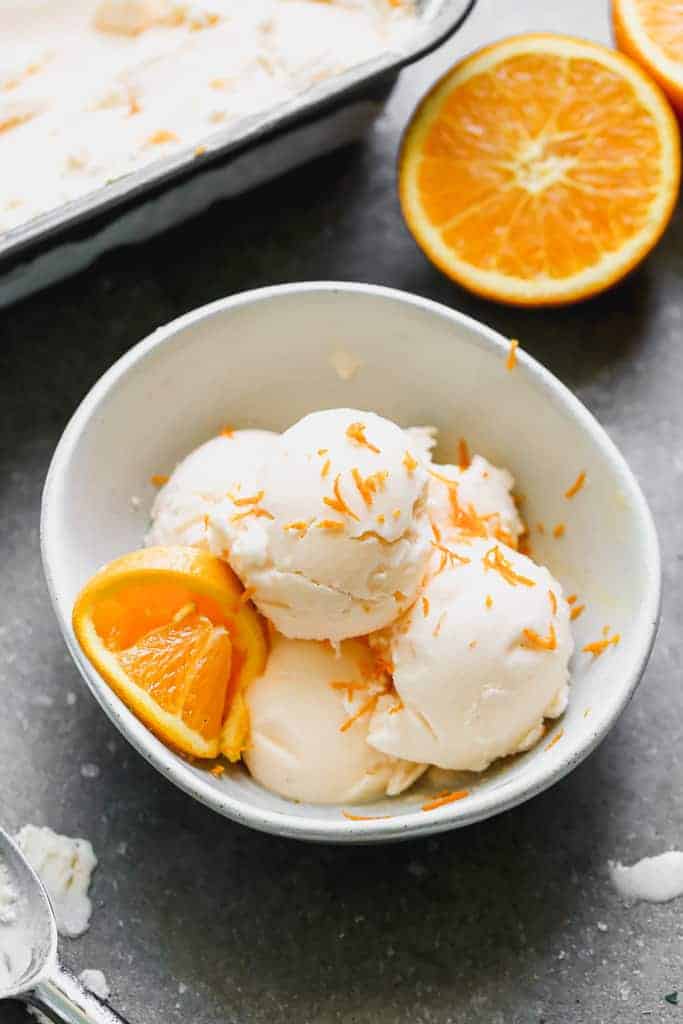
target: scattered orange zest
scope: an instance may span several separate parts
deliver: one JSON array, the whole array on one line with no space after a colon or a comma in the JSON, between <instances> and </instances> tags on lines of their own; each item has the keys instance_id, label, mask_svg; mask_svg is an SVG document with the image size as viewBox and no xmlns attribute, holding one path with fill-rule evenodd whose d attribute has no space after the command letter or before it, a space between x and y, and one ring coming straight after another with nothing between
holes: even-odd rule
<instances>
[{"instance_id":1,"label":"scattered orange zest","mask_svg":"<svg viewBox=\"0 0 683 1024\"><path fill-rule=\"evenodd\" d=\"M169 480L169 476L165 474L153 474L150 479L150 481L153 485L157 487L161 487L165 485Z\"/></svg>"},{"instance_id":2,"label":"scattered orange zest","mask_svg":"<svg viewBox=\"0 0 683 1024\"><path fill-rule=\"evenodd\" d=\"M564 495L566 499L571 499L582 489L586 481L586 471L581 471L572 485L567 490Z\"/></svg>"},{"instance_id":3,"label":"scattered orange zest","mask_svg":"<svg viewBox=\"0 0 683 1024\"><path fill-rule=\"evenodd\" d=\"M401 509L399 508L395 508L392 512L392 518L396 520L398 520L401 516Z\"/></svg>"},{"instance_id":4,"label":"scattered orange zest","mask_svg":"<svg viewBox=\"0 0 683 1024\"><path fill-rule=\"evenodd\" d=\"M407 599L405 594L399 590L396 590L393 595L395 602L400 603L406 601Z\"/></svg>"},{"instance_id":5,"label":"scattered orange zest","mask_svg":"<svg viewBox=\"0 0 683 1024\"><path fill-rule=\"evenodd\" d=\"M150 135L146 141L146 145L156 145L163 144L174 141L178 141L178 137L176 133L165 129L161 129Z\"/></svg>"},{"instance_id":6,"label":"scattered orange zest","mask_svg":"<svg viewBox=\"0 0 683 1024\"><path fill-rule=\"evenodd\" d=\"M356 515L343 498L340 491L340 478L341 474L337 474L333 487L334 498L326 497L323 498L323 503L335 511L348 516L356 521L360 521L359 516Z\"/></svg>"},{"instance_id":7,"label":"scattered orange zest","mask_svg":"<svg viewBox=\"0 0 683 1024\"><path fill-rule=\"evenodd\" d=\"M440 793L433 799L422 805L422 811L428 812L449 804L456 802L469 796L471 793L467 790L459 790L457 791Z\"/></svg>"},{"instance_id":8,"label":"scattered orange zest","mask_svg":"<svg viewBox=\"0 0 683 1024\"><path fill-rule=\"evenodd\" d=\"M389 709L388 714L391 715L398 713L404 710L404 705L402 700L398 699L397 703L396 703Z\"/></svg>"},{"instance_id":9,"label":"scattered orange zest","mask_svg":"<svg viewBox=\"0 0 683 1024\"><path fill-rule=\"evenodd\" d=\"M365 425L361 422L356 422L349 425L346 431L346 435L349 439L362 446L366 447L375 453L380 454L380 449L366 439L365 432Z\"/></svg>"},{"instance_id":10,"label":"scattered orange zest","mask_svg":"<svg viewBox=\"0 0 683 1024\"><path fill-rule=\"evenodd\" d=\"M227 494L234 505L240 507L252 505L257 505L263 498L265 492L262 490L253 495L244 497L235 497L231 494Z\"/></svg>"},{"instance_id":11,"label":"scattered orange zest","mask_svg":"<svg viewBox=\"0 0 683 1024\"><path fill-rule=\"evenodd\" d=\"M487 609L490 609L493 605L493 600L491 595L490 594L486 596L485 604Z\"/></svg>"},{"instance_id":12,"label":"scattered orange zest","mask_svg":"<svg viewBox=\"0 0 683 1024\"><path fill-rule=\"evenodd\" d=\"M441 613L432 633L435 638L439 636L443 623L447 615L447 610Z\"/></svg>"},{"instance_id":13,"label":"scattered orange zest","mask_svg":"<svg viewBox=\"0 0 683 1024\"><path fill-rule=\"evenodd\" d=\"M460 438L458 445L458 464L460 469L464 471L471 465L471 456L467 442L464 438Z\"/></svg>"},{"instance_id":14,"label":"scattered orange zest","mask_svg":"<svg viewBox=\"0 0 683 1024\"><path fill-rule=\"evenodd\" d=\"M309 523L306 521L300 520L298 521L293 521L284 525L282 529L286 531L295 530L301 533L305 533L308 529Z\"/></svg>"},{"instance_id":15,"label":"scattered orange zest","mask_svg":"<svg viewBox=\"0 0 683 1024\"><path fill-rule=\"evenodd\" d=\"M541 637L537 632L531 629L523 629L524 640L521 642L521 646L528 649L542 651L553 651L557 649L557 639L555 629L551 623L549 637Z\"/></svg>"},{"instance_id":16,"label":"scattered orange zest","mask_svg":"<svg viewBox=\"0 0 683 1024\"><path fill-rule=\"evenodd\" d=\"M550 741L545 747L545 751L549 751L551 749L560 741L564 734L564 729L560 729L553 737Z\"/></svg>"},{"instance_id":17,"label":"scattered orange zest","mask_svg":"<svg viewBox=\"0 0 683 1024\"><path fill-rule=\"evenodd\" d=\"M548 593L551 607L553 615L557 614L558 605L556 596L554 592L549 589Z\"/></svg>"},{"instance_id":18,"label":"scattered orange zest","mask_svg":"<svg viewBox=\"0 0 683 1024\"><path fill-rule=\"evenodd\" d=\"M221 429L218 436L225 436L223 437L233 438L235 433L235 428L228 425L224 425Z\"/></svg>"},{"instance_id":19,"label":"scattered orange zest","mask_svg":"<svg viewBox=\"0 0 683 1024\"><path fill-rule=\"evenodd\" d=\"M365 715L373 711L379 699L379 694L375 694L368 699L360 708L357 712L356 712L341 725L339 731L343 733L349 730L355 722Z\"/></svg>"},{"instance_id":20,"label":"scattered orange zest","mask_svg":"<svg viewBox=\"0 0 683 1024\"><path fill-rule=\"evenodd\" d=\"M485 553L482 559L483 564L486 571L490 569L497 571L506 582L513 586L520 584L531 587L535 585L535 581L529 578L514 572L511 563L504 556L497 544Z\"/></svg>"},{"instance_id":21,"label":"scattered orange zest","mask_svg":"<svg viewBox=\"0 0 683 1024\"><path fill-rule=\"evenodd\" d=\"M236 514L231 517L231 522L237 522L244 519L249 516L253 516L256 518L266 518L273 520L274 516L266 510L257 506L249 508L245 511Z\"/></svg>"},{"instance_id":22,"label":"scattered orange zest","mask_svg":"<svg viewBox=\"0 0 683 1024\"><path fill-rule=\"evenodd\" d=\"M325 519L320 521L316 524L319 528L334 532L343 532L345 529L345 524L342 522L333 520Z\"/></svg>"},{"instance_id":23,"label":"scattered orange zest","mask_svg":"<svg viewBox=\"0 0 683 1024\"><path fill-rule=\"evenodd\" d=\"M470 564L471 559L460 555L445 545L433 541L431 544L433 548L442 552L442 555L453 565L457 562L460 564Z\"/></svg>"},{"instance_id":24,"label":"scattered orange zest","mask_svg":"<svg viewBox=\"0 0 683 1024\"><path fill-rule=\"evenodd\" d=\"M388 470L380 471L370 475L364 479L357 468L352 468L352 476L358 490L364 502L368 508L372 506L374 500L374 496L377 491L384 489L388 475Z\"/></svg>"},{"instance_id":25,"label":"scattered orange zest","mask_svg":"<svg viewBox=\"0 0 683 1024\"><path fill-rule=\"evenodd\" d=\"M421 600L422 605L423 615L425 618L429 616L430 603L428 597L423 596Z\"/></svg>"},{"instance_id":26,"label":"scattered orange zest","mask_svg":"<svg viewBox=\"0 0 683 1024\"><path fill-rule=\"evenodd\" d=\"M406 451L402 462L407 471L410 476L418 466L418 462L412 455L409 451Z\"/></svg>"},{"instance_id":27,"label":"scattered orange zest","mask_svg":"<svg viewBox=\"0 0 683 1024\"><path fill-rule=\"evenodd\" d=\"M210 769L210 773L215 777L219 777L224 774L226 768L222 765L215 765Z\"/></svg>"},{"instance_id":28,"label":"scattered orange zest","mask_svg":"<svg viewBox=\"0 0 683 1024\"><path fill-rule=\"evenodd\" d=\"M579 618L585 609L585 605L577 605L572 608L570 615L570 620L573 621Z\"/></svg>"},{"instance_id":29,"label":"scattered orange zest","mask_svg":"<svg viewBox=\"0 0 683 1024\"><path fill-rule=\"evenodd\" d=\"M353 700L354 693L359 690L367 690L367 684L363 682L343 681L333 681L329 684L333 689L346 691L347 697L349 701Z\"/></svg>"},{"instance_id":30,"label":"scattered orange zest","mask_svg":"<svg viewBox=\"0 0 683 1024\"><path fill-rule=\"evenodd\" d=\"M593 657L599 657L606 651L609 646L616 646L621 640L620 634L615 634L610 638L604 638L595 642L587 644L582 648L582 651L593 655Z\"/></svg>"},{"instance_id":31,"label":"scattered orange zest","mask_svg":"<svg viewBox=\"0 0 683 1024\"><path fill-rule=\"evenodd\" d=\"M557 539L563 537L566 531L566 527L564 523L558 523L553 530L553 536Z\"/></svg>"},{"instance_id":32,"label":"scattered orange zest","mask_svg":"<svg viewBox=\"0 0 683 1024\"><path fill-rule=\"evenodd\" d=\"M518 339L510 339L510 345L506 363L506 370L511 371L517 366L517 351L519 344Z\"/></svg>"},{"instance_id":33,"label":"scattered orange zest","mask_svg":"<svg viewBox=\"0 0 683 1024\"><path fill-rule=\"evenodd\" d=\"M321 448L317 450L318 457L319 456L323 456L327 454L329 450L328 448Z\"/></svg>"},{"instance_id":34,"label":"scattered orange zest","mask_svg":"<svg viewBox=\"0 0 683 1024\"><path fill-rule=\"evenodd\" d=\"M323 465L321 469L321 477L324 478L328 475L330 468L331 462L328 458Z\"/></svg>"},{"instance_id":35,"label":"scattered orange zest","mask_svg":"<svg viewBox=\"0 0 683 1024\"><path fill-rule=\"evenodd\" d=\"M382 514L378 514L376 517L376 521L379 525L383 525L385 522L385 516Z\"/></svg>"},{"instance_id":36,"label":"scattered orange zest","mask_svg":"<svg viewBox=\"0 0 683 1024\"><path fill-rule=\"evenodd\" d=\"M571 606L575 603L579 595L575 594L571 594L573 595L569 595L566 599L567 604Z\"/></svg>"},{"instance_id":37,"label":"scattered orange zest","mask_svg":"<svg viewBox=\"0 0 683 1024\"><path fill-rule=\"evenodd\" d=\"M431 520L431 527L433 535L437 544L440 544L442 540L441 532L436 522Z\"/></svg>"}]
</instances>

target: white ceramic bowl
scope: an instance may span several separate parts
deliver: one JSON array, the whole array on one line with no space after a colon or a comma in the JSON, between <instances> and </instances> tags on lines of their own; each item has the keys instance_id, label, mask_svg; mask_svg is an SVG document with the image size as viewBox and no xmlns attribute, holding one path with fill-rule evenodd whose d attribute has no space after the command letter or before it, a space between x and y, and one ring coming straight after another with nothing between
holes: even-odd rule
<instances>
[{"instance_id":1,"label":"white ceramic bowl","mask_svg":"<svg viewBox=\"0 0 683 1024\"><path fill-rule=\"evenodd\" d=\"M42 501L42 553L49 590L65 640L91 692L123 735L146 759L184 791L225 816L258 829L311 840L361 842L418 836L471 823L509 808L547 788L578 764L606 734L636 689L656 633L660 594L660 562L655 528L643 495L619 452L581 403L543 367L520 351L515 370L505 369L508 341L486 327L450 309L409 294L366 285L309 283L242 293L198 309L161 328L122 357L91 390L69 423L54 455ZM551 736L563 728L561 739L548 749L547 742L473 784L469 798L426 813L415 796L373 805L364 813L392 817L367 821L348 821L339 808L290 803L262 789L240 769L217 778L177 757L140 724L95 672L78 647L70 625L72 603L81 586L105 561L142 545L153 494L151 474L169 472L180 458L226 423L281 430L314 409L342 406L372 409L404 425L435 424L441 430L439 456L452 460L458 437L465 436L474 450L511 469L525 498L529 523L568 524L564 538L534 534L534 552L562 582L566 593L578 592L587 609L575 624L577 647L598 638L607 622L623 639L597 660L584 653L574 654L570 706ZM341 380L330 361L338 349L350 350L363 364L351 380ZM587 471L587 486L570 502L563 495L580 470Z\"/></svg>"}]
</instances>

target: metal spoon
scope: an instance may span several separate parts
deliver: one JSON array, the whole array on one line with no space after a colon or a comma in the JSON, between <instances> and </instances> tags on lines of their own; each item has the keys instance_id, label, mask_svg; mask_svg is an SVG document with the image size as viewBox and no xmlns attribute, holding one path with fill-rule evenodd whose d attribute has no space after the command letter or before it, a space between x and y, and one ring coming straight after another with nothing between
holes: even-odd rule
<instances>
[{"instance_id":1,"label":"metal spoon","mask_svg":"<svg viewBox=\"0 0 683 1024\"><path fill-rule=\"evenodd\" d=\"M58 961L58 934L54 915L44 886L10 837L0 827L0 866L4 866L15 897L13 919L3 923L0 912L0 1002L6 999L18 999L39 1010L50 1020L62 1024L127 1024L124 1020L94 995L86 991L76 979L61 968Z\"/></svg>"}]
</instances>

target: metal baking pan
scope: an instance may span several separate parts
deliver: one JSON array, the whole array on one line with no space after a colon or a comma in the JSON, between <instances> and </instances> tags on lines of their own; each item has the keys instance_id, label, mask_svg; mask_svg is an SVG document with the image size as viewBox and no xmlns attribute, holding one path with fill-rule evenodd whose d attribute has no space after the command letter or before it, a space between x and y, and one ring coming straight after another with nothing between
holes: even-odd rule
<instances>
[{"instance_id":1,"label":"metal baking pan","mask_svg":"<svg viewBox=\"0 0 683 1024\"><path fill-rule=\"evenodd\" d=\"M216 200L236 195L360 137L381 110L402 68L430 52L458 30L477 0L416 0L418 28L402 50L392 51L312 87L294 98L210 135L174 155L157 160L78 199L62 205L0 236L0 308L86 267L106 250L146 239L207 209Z\"/></svg>"}]
</instances>

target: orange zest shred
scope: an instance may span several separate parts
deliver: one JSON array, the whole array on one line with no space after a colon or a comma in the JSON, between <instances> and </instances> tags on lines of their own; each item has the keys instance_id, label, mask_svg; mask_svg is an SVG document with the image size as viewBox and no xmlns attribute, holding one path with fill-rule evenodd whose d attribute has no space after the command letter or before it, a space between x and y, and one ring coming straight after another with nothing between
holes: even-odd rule
<instances>
[{"instance_id":1,"label":"orange zest shred","mask_svg":"<svg viewBox=\"0 0 683 1024\"><path fill-rule=\"evenodd\" d=\"M222 436L230 438L234 437L235 430L236 429L228 425L224 425L221 429L218 436Z\"/></svg>"},{"instance_id":2,"label":"orange zest shred","mask_svg":"<svg viewBox=\"0 0 683 1024\"><path fill-rule=\"evenodd\" d=\"M367 448L377 454L380 454L380 449L366 439L365 432L365 425L361 422L356 422L349 425L346 431L346 436L352 441Z\"/></svg>"},{"instance_id":3,"label":"orange zest shred","mask_svg":"<svg viewBox=\"0 0 683 1024\"><path fill-rule=\"evenodd\" d=\"M329 449L325 448L321 448L317 450L318 457L319 456L323 456L327 454L329 450Z\"/></svg>"},{"instance_id":4,"label":"orange zest shred","mask_svg":"<svg viewBox=\"0 0 683 1024\"><path fill-rule=\"evenodd\" d=\"M549 589L548 592L551 607L553 615L557 614L558 607L556 595L553 591Z\"/></svg>"},{"instance_id":5,"label":"orange zest shred","mask_svg":"<svg viewBox=\"0 0 683 1024\"><path fill-rule=\"evenodd\" d=\"M470 795L469 790L459 790L451 792L443 792L439 794L433 799L422 805L422 811L428 812L458 801L467 797Z\"/></svg>"},{"instance_id":6,"label":"orange zest shred","mask_svg":"<svg viewBox=\"0 0 683 1024\"><path fill-rule=\"evenodd\" d=\"M321 520L316 524L319 528L334 532L343 532L345 528L345 524L342 522L328 519Z\"/></svg>"},{"instance_id":7,"label":"orange zest shred","mask_svg":"<svg viewBox=\"0 0 683 1024\"><path fill-rule=\"evenodd\" d=\"M421 600L422 605L423 615L425 618L429 616L430 603L428 597L423 596Z\"/></svg>"},{"instance_id":8,"label":"orange zest shred","mask_svg":"<svg viewBox=\"0 0 683 1024\"><path fill-rule=\"evenodd\" d=\"M153 474L150 479L150 481L153 485L157 487L161 487L165 485L169 480L169 476L165 474Z\"/></svg>"},{"instance_id":9,"label":"orange zest shred","mask_svg":"<svg viewBox=\"0 0 683 1024\"><path fill-rule=\"evenodd\" d=\"M299 532L303 534L308 530L309 522L302 520L297 521L293 521L284 525L282 530L289 531L294 530Z\"/></svg>"},{"instance_id":10,"label":"orange zest shred","mask_svg":"<svg viewBox=\"0 0 683 1024\"><path fill-rule=\"evenodd\" d=\"M616 646L621 640L620 634L614 634L611 638L605 637L598 641L587 644L582 648L582 651L593 655L593 657L598 657L602 655L609 646Z\"/></svg>"},{"instance_id":11,"label":"orange zest shred","mask_svg":"<svg viewBox=\"0 0 683 1024\"><path fill-rule=\"evenodd\" d=\"M447 615L447 610L441 613L432 633L435 638L439 636L443 623Z\"/></svg>"},{"instance_id":12,"label":"orange zest shred","mask_svg":"<svg viewBox=\"0 0 683 1024\"><path fill-rule=\"evenodd\" d=\"M377 816L361 815L357 815L345 810L342 810L342 814L347 820L359 822L362 821L388 820L394 816L385 815Z\"/></svg>"},{"instance_id":13,"label":"orange zest shred","mask_svg":"<svg viewBox=\"0 0 683 1024\"><path fill-rule=\"evenodd\" d=\"M253 516L256 518L266 518L273 520L274 516L266 510L257 506L253 506L242 512L236 514L231 517L231 522L236 522L244 519L249 516Z\"/></svg>"},{"instance_id":14,"label":"orange zest shred","mask_svg":"<svg viewBox=\"0 0 683 1024\"><path fill-rule=\"evenodd\" d=\"M365 715L373 711L379 699L379 694L375 694L362 704L358 710L340 726L339 731L343 733L349 730L355 722Z\"/></svg>"},{"instance_id":15,"label":"orange zest shred","mask_svg":"<svg viewBox=\"0 0 683 1024\"><path fill-rule=\"evenodd\" d=\"M548 744L544 748L547 752L551 749L560 741L564 734L564 729L560 729L553 737Z\"/></svg>"},{"instance_id":16,"label":"orange zest shred","mask_svg":"<svg viewBox=\"0 0 683 1024\"><path fill-rule=\"evenodd\" d=\"M399 590L396 590L393 595L395 602L400 603L406 601L407 599L405 594Z\"/></svg>"},{"instance_id":17,"label":"orange zest shred","mask_svg":"<svg viewBox=\"0 0 683 1024\"><path fill-rule=\"evenodd\" d=\"M331 681L330 686L336 690L342 690L346 692L348 701L353 700L355 691L362 690L367 689L367 685L365 682L341 681Z\"/></svg>"},{"instance_id":18,"label":"orange zest shred","mask_svg":"<svg viewBox=\"0 0 683 1024\"><path fill-rule=\"evenodd\" d=\"M577 605L572 608L570 615L570 621L574 621L579 618L585 609L585 605Z\"/></svg>"},{"instance_id":19,"label":"orange zest shred","mask_svg":"<svg viewBox=\"0 0 683 1024\"><path fill-rule=\"evenodd\" d=\"M535 586L535 581L522 575L515 573L510 562L504 557L497 544L485 553L482 559L483 564L486 571L490 569L498 572L506 582L513 586L519 583L530 587Z\"/></svg>"},{"instance_id":20,"label":"orange zest shred","mask_svg":"<svg viewBox=\"0 0 683 1024\"><path fill-rule=\"evenodd\" d=\"M381 471L371 474L364 479L357 468L352 468L352 476L355 484L364 502L368 508L372 506L375 493L384 489L388 475L388 470Z\"/></svg>"},{"instance_id":21,"label":"orange zest shred","mask_svg":"<svg viewBox=\"0 0 683 1024\"><path fill-rule=\"evenodd\" d=\"M453 523L461 532L473 537L485 537L489 535L487 527L487 520L491 516L483 517L479 516L471 503L464 510L459 504L457 498L457 489L453 488L449 493ZM506 539L501 535L501 541L507 543ZM497 529L496 533L503 533Z\"/></svg>"},{"instance_id":22,"label":"orange zest shred","mask_svg":"<svg viewBox=\"0 0 683 1024\"><path fill-rule=\"evenodd\" d=\"M531 629L523 629L523 635L524 639L521 642L521 646L531 650L544 651L553 651L557 649L557 639L554 624L550 624L549 637L542 637L535 631Z\"/></svg>"},{"instance_id":23,"label":"orange zest shred","mask_svg":"<svg viewBox=\"0 0 683 1024\"><path fill-rule=\"evenodd\" d=\"M162 129L155 132L147 138L146 145L156 145L163 144L174 141L178 141L178 136L175 132L163 129Z\"/></svg>"},{"instance_id":24,"label":"orange zest shred","mask_svg":"<svg viewBox=\"0 0 683 1024\"><path fill-rule=\"evenodd\" d=\"M323 503L335 511L348 516L356 521L360 521L359 518L348 505L341 495L340 488L340 478L341 474L337 474L333 487L334 498L326 497L323 498Z\"/></svg>"},{"instance_id":25,"label":"orange zest shred","mask_svg":"<svg viewBox=\"0 0 683 1024\"><path fill-rule=\"evenodd\" d=\"M467 442L464 438L460 438L458 445L458 464L460 469L464 471L471 465L471 456Z\"/></svg>"},{"instance_id":26,"label":"orange zest shred","mask_svg":"<svg viewBox=\"0 0 683 1024\"><path fill-rule=\"evenodd\" d=\"M379 525L383 525L385 522L385 516L382 514L378 514L376 517L376 521Z\"/></svg>"},{"instance_id":27,"label":"orange zest shred","mask_svg":"<svg viewBox=\"0 0 683 1024\"><path fill-rule=\"evenodd\" d=\"M399 508L395 508L392 512L392 517L396 520L400 519L401 513L401 509Z\"/></svg>"},{"instance_id":28,"label":"orange zest shred","mask_svg":"<svg viewBox=\"0 0 683 1024\"><path fill-rule=\"evenodd\" d=\"M321 477L324 478L328 475L331 463L330 464L330 459L327 459L323 465L321 469Z\"/></svg>"},{"instance_id":29,"label":"orange zest shred","mask_svg":"<svg viewBox=\"0 0 683 1024\"><path fill-rule=\"evenodd\" d=\"M440 544L442 540L442 537L440 529L435 521L431 521L431 527L432 531L436 544Z\"/></svg>"},{"instance_id":30,"label":"orange zest shred","mask_svg":"<svg viewBox=\"0 0 683 1024\"><path fill-rule=\"evenodd\" d=\"M578 598L578 594L573 594L568 596L566 600L567 604L571 606L572 605L576 602Z\"/></svg>"},{"instance_id":31,"label":"orange zest shred","mask_svg":"<svg viewBox=\"0 0 683 1024\"><path fill-rule=\"evenodd\" d=\"M517 350L519 346L519 343L517 339L510 339L508 356L506 362L506 369L511 372L515 367L517 363Z\"/></svg>"},{"instance_id":32,"label":"orange zest shred","mask_svg":"<svg viewBox=\"0 0 683 1024\"><path fill-rule=\"evenodd\" d=\"M442 552L442 566L444 563L444 559L451 562L449 563L453 566L456 562L463 565L470 564L471 559L461 555L441 543L432 541L431 543L433 548Z\"/></svg>"},{"instance_id":33,"label":"orange zest shred","mask_svg":"<svg viewBox=\"0 0 683 1024\"><path fill-rule=\"evenodd\" d=\"M407 471L410 476L418 466L418 462L412 455L409 451L406 451L402 462Z\"/></svg>"},{"instance_id":34,"label":"orange zest shred","mask_svg":"<svg viewBox=\"0 0 683 1024\"><path fill-rule=\"evenodd\" d=\"M490 594L486 596L485 604L487 609L490 609L493 605L493 600L491 595Z\"/></svg>"},{"instance_id":35,"label":"orange zest shred","mask_svg":"<svg viewBox=\"0 0 683 1024\"><path fill-rule=\"evenodd\" d=\"M584 486L586 479L586 471L581 471L574 482L565 493L565 499L572 499Z\"/></svg>"},{"instance_id":36,"label":"orange zest shred","mask_svg":"<svg viewBox=\"0 0 683 1024\"><path fill-rule=\"evenodd\" d=\"M553 530L553 536L558 539L564 536L566 529L565 523L558 523Z\"/></svg>"},{"instance_id":37,"label":"orange zest shred","mask_svg":"<svg viewBox=\"0 0 683 1024\"><path fill-rule=\"evenodd\" d=\"M264 491L262 490L253 495L244 497L235 497L229 493L228 496L233 504L240 507L259 504L264 495Z\"/></svg>"},{"instance_id":38,"label":"orange zest shred","mask_svg":"<svg viewBox=\"0 0 683 1024\"><path fill-rule=\"evenodd\" d=\"M219 777L225 773L225 767L219 764L214 766L210 769L210 773L215 777Z\"/></svg>"},{"instance_id":39,"label":"orange zest shred","mask_svg":"<svg viewBox=\"0 0 683 1024\"><path fill-rule=\"evenodd\" d=\"M389 709L388 714L391 715L398 713L404 710L404 706L403 701L399 698L395 704Z\"/></svg>"}]
</instances>

